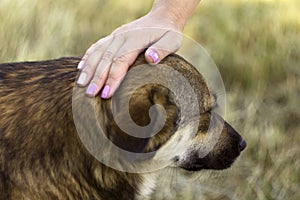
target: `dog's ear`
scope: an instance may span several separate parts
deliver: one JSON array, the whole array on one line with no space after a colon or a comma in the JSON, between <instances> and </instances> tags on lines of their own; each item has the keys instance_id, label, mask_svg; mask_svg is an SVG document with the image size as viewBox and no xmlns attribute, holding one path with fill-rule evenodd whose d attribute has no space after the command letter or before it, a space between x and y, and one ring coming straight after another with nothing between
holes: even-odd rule
<instances>
[{"instance_id":1,"label":"dog's ear","mask_svg":"<svg viewBox=\"0 0 300 200\"><path fill-rule=\"evenodd\" d=\"M175 102L172 99L172 93L166 88L160 85L154 84L148 84L136 90L132 95L129 102L129 110L123 110L120 104L118 110L116 117L118 119L113 119L110 126L109 135L110 138L116 145L125 150L136 153L151 152L156 150L168 140L171 135L175 132L178 119L179 112ZM132 136L130 133L126 133L124 130L133 130L137 126L141 127L136 134L141 137ZM152 135L158 124L161 128L157 130L155 135ZM161 105L159 106L151 107L156 104ZM151 109L151 114L149 115L150 107Z\"/></svg>"}]
</instances>

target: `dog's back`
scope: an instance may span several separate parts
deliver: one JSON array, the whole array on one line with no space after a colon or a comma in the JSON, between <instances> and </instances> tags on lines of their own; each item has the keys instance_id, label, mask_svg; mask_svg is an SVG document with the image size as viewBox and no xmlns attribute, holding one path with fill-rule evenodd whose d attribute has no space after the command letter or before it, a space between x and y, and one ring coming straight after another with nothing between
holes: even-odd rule
<instances>
[{"instance_id":1,"label":"dog's back","mask_svg":"<svg viewBox=\"0 0 300 200\"><path fill-rule=\"evenodd\" d=\"M75 58L65 58L56 60L47 61L4 64L0 65L0 182L0 199L104 199L108 196L112 199L132 199L135 190L136 175L132 174L125 175L102 165L88 153L80 142L73 122L72 111L72 90L76 75L76 69L79 59Z\"/></svg>"}]
</instances>

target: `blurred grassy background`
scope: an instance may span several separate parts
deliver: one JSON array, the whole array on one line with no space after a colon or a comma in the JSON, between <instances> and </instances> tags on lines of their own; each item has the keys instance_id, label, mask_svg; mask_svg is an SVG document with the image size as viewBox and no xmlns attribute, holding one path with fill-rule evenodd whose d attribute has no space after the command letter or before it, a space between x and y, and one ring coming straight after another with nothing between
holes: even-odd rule
<instances>
[{"instance_id":1,"label":"blurred grassy background","mask_svg":"<svg viewBox=\"0 0 300 200\"><path fill-rule=\"evenodd\" d=\"M222 75L227 92L227 119L247 140L248 146L242 156L232 168L224 172L203 172L195 178L183 177L175 170L166 170L165 176L169 179L160 179L161 185L153 195L153 199L250 199L285 199L292 200L300 199L300 66L300 0L294 0L203 0L188 23L184 33L197 41L206 48L219 68ZM49 59L66 56L81 56L92 43L111 32L119 26L146 14L151 7L153 1L121 0L108 1L100 0L1 0L0 5L0 62Z\"/></svg>"}]
</instances>

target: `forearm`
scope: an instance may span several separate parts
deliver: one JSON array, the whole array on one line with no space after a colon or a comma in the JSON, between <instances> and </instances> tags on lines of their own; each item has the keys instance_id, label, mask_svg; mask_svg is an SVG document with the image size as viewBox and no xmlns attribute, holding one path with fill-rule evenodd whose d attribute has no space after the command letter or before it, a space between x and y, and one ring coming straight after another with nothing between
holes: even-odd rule
<instances>
[{"instance_id":1,"label":"forearm","mask_svg":"<svg viewBox=\"0 0 300 200\"><path fill-rule=\"evenodd\" d=\"M160 13L161 15L170 19L176 25L178 29L182 30L184 27L189 18L190 17L200 1L201 0L155 0L153 7L151 11L152 12Z\"/></svg>"}]
</instances>

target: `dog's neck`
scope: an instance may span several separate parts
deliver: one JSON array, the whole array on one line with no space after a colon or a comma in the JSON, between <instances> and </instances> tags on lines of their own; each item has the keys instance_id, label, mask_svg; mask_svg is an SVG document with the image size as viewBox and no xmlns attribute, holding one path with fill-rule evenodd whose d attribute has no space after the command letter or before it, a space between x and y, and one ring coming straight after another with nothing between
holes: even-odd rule
<instances>
[{"instance_id":1,"label":"dog's neck","mask_svg":"<svg viewBox=\"0 0 300 200\"><path fill-rule=\"evenodd\" d=\"M135 199L140 200L140 199L142 200L150 198L150 196L155 188L156 188L157 182L157 180L159 173L160 172L156 171L154 172L141 174L142 180L141 184L140 184L138 189L138 193L135 197Z\"/></svg>"}]
</instances>

